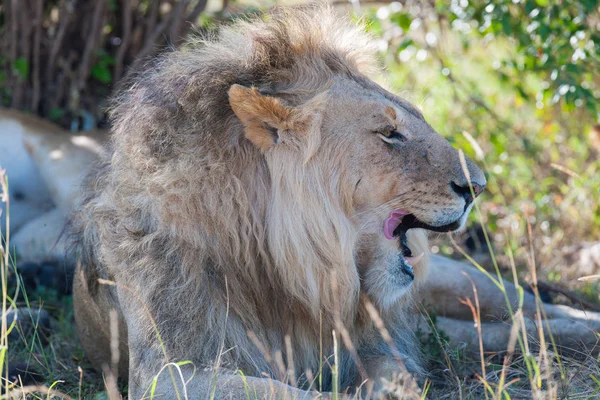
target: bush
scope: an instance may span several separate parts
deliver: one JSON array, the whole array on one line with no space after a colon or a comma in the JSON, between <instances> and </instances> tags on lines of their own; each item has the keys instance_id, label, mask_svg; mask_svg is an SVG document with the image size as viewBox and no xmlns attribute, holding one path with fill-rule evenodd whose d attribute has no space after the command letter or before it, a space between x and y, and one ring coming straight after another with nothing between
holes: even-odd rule
<instances>
[{"instance_id":1,"label":"bush","mask_svg":"<svg viewBox=\"0 0 600 400\"><path fill-rule=\"evenodd\" d=\"M0 6L0 64L0 105L26 110L59 123L75 131L91 129L105 124L106 97L118 86L117 82L130 68L134 68L146 59L167 46L180 44L192 29L204 29L210 20L204 14L207 0L178 0L170 1L148 0L20 0L3 2Z\"/></svg>"}]
</instances>

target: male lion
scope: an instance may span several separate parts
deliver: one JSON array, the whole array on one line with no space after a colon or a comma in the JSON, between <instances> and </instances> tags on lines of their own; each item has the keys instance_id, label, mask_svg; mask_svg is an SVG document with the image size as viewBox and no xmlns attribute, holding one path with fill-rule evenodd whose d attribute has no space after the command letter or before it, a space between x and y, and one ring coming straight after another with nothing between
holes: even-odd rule
<instances>
[{"instance_id":1,"label":"male lion","mask_svg":"<svg viewBox=\"0 0 600 400\"><path fill-rule=\"evenodd\" d=\"M406 366L412 373L419 371L410 288L426 268L424 230L451 231L463 226L475 198L487 183L481 170L466 158L466 175L456 150L430 127L415 107L367 78L374 59L368 39L361 31L323 7L278 9L265 17L223 28L218 36L166 54L134 78L116 100L112 113L113 131L110 156L90 175L71 228L81 260L74 289L76 319L81 341L94 366L111 366L109 309L117 309L120 325L120 376L128 377L130 398L149 396L153 379L169 362L192 361L160 374L154 394L165 398L184 397L281 397L288 391L300 397L315 389L326 391L356 387L368 376L375 384ZM334 351L333 329L340 333L338 349ZM377 313L388 330L382 332Z\"/></svg>"}]
</instances>

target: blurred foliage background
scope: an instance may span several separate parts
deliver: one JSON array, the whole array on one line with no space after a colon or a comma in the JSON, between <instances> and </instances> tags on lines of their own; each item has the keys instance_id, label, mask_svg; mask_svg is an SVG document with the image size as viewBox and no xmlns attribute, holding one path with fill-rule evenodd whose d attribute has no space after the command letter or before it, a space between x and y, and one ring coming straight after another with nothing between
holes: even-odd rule
<instances>
[{"instance_id":1,"label":"blurred foliage background","mask_svg":"<svg viewBox=\"0 0 600 400\"><path fill-rule=\"evenodd\" d=\"M513 256L530 283L529 267L534 259L543 279L584 289L590 297L598 300L597 286L593 283L586 287L573 281L585 271L573 256L586 243L600 240L600 130L597 125L600 93L600 22L598 1L560 1L524 0L479 1L455 0L449 1L393 3L373 9L365 15L370 29L377 37L386 68L386 78L394 88L419 105L432 125L452 142L485 167L489 185L481 203L481 215L473 215L490 233L500 266L507 270ZM447 254L455 250L443 240L439 250Z\"/></svg>"},{"instance_id":2,"label":"blurred foliage background","mask_svg":"<svg viewBox=\"0 0 600 400\"><path fill-rule=\"evenodd\" d=\"M577 281L583 275L600 274L600 8L599 0L413 0L391 1L329 0L338 10L365 24L379 50L382 70L378 80L419 107L434 128L484 168L489 184L471 218L468 231L450 238L442 235L432 238L432 252L461 257L458 245L484 267L492 270L496 261L501 272L512 281L511 265L516 265L520 280L532 285L534 270L543 290L553 293L547 300L600 310L599 280ZM19 109L52 121L73 132L110 127L106 115L107 98L120 86L121 79L158 53L180 45L188 34L208 34L239 16L260 11L274 5L305 4L305 0L262 1L258 0L0 0L0 106ZM58 322L49 348L32 343L28 348L13 347L15 361L35 359L46 383L64 382L61 387L70 393L96 393L93 398L102 398L103 378L91 369L77 343L72 314L72 298L38 290L26 305L50 309ZM470 384L473 367L458 348L440 348L442 340L424 343L425 349L452 383L429 398L462 396L461 379ZM585 366L579 361L569 363L570 373L561 376L565 393L594 399L600 389L598 362L592 359ZM460 363L465 374L447 374L441 351ZM582 252L594 248L597 252L583 259ZM491 359L488 371L500 366Z\"/></svg>"},{"instance_id":3,"label":"blurred foliage background","mask_svg":"<svg viewBox=\"0 0 600 400\"><path fill-rule=\"evenodd\" d=\"M600 89L600 7L597 0L442 0L385 2L333 0L333 5L365 22L380 49L383 71L381 79L403 96L420 106L433 127L484 166L490 183L481 203L481 213L471 217L488 230L501 267L508 268L512 256L528 281L528 265L534 257L544 279L585 289L588 296L598 300L597 284L572 283L581 274L572 255L587 242L600 241L600 129L598 125ZM181 43L189 32L204 33L240 15L278 4L305 3L300 1L114 0L3 0L0 7L0 101L3 106L21 109L45 117L73 131L108 126L105 111L107 97L118 87L120 79L153 55ZM434 242L433 250L449 255L457 251L443 237ZM483 258L481 263L489 265L490 259Z\"/></svg>"}]
</instances>

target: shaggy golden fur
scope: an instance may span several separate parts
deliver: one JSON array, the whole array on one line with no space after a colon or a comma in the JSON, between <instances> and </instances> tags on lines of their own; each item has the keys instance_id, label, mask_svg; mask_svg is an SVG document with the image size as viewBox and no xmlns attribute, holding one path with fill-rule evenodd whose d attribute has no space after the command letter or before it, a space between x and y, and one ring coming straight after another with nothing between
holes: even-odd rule
<instances>
[{"instance_id":1,"label":"shaggy golden fur","mask_svg":"<svg viewBox=\"0 0 600 400\"><path fill-rule=\"evenodd\" d=\"M450 182L466 185L456 150L432 130L416 108L367 79L375 60L367 37L358 29L326 8L279 9L265 17L223 28L216 37L187 44L183 49L166 54L137 74L114 101L112 153L90 176L71 228L82 263L74 291L77 322L87 354L107 354L106 308L115 307L122 318L121 360L129 359L130 395L140 398L162 366L168 361L191 360L198 368L218 367L256 377L266 376L308 388L323 366L321 390L331 390L332 330L344 326L369 377L377 378L377 365L394 360L394 354L366 312L363 299L375 304L408 368L418 373L418 346L415 342L411 279L399 273L399 243L382 237L383 220L395 209L406 209L428 224L439 226L467 218L468 204L451 189ZM341 387L351 387L363 381L351 351L340 345L339 368ZM410 246L415 254L426 250L425 234L419 230L409 231ZM393 129L403 132L405 143L386 144L380 137ZM472 180L484 180L481 172L468 160ZM416 267L416 282L424 275L426 256ZM97 278L113 280L118 286L98 286ZM206 378L197 391L207 389ZM277 353L285 366L280 370Z\"/></svg>"}]
</instances>

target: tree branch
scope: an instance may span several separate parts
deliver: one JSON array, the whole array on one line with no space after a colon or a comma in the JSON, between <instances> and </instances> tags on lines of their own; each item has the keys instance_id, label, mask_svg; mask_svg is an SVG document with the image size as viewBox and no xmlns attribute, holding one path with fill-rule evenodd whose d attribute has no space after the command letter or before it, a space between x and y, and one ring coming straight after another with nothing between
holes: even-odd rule
<instances>
[{"instance_id":1,"label":"tree branch","mask_svg":"<svg viewBox=\"0 0 600 400\"><path fill-rule=\"evenodd\" d=\"M149 55L154 49L157 40L166 30L169 26L175 14L175 10L172 10L150 35L147 35L143 46L136 56L136 59L129 70L135 70L139 64L143 61L145 57Z\"/></svg>"},{"instance_id":2,"label":"tree branch","mask_svg":"<svg viewBox=\"0 0 600 400\"><path fill-rule=\"evenodd\" d=\"M173 11L173 15L172 19L171 28L169 34L169 38L170 42L174 44L178 42L180 38L180 34L182 21L185 17L183 17L189 3L189 0L182 0L177 3Z\"/></svg>"},{"instance_id":3,"label":"tree branch","mask_svg":"<svg viewBox=\"0 0 600 400\"><path fill-rule=\"evenodd\" d=\"M207 0L199 0L195 7L194 8L186 18L186 22L190 24L194 24L196 20L199 16L205 9L207 4ZM225 8L227 4L226 3L228 2L224 1L223 8Z\"/></svg>"},{"instance_id":4,"label":"tree branch","mask_svg":"<svg viewBox=\"0 0 600 400\"><path fill-rule=\"evenodd\" d=\"M51 82L56 65L56 60L61 47L73 12L77 4L77 0L63 0L62 5L59 11L59 16L60 20L56 35L52 41L52 46L50 52L46 76L46 81Z\"/></svg>"},{"instance_id":5,"label":"tree branch","mask_svg":"<svg viewBox=\"0 0 600 400\"><path fill-rule=\"evenodd\" d=\"M122 10L123 20L123 31L121 37L121 42L116 56L114 78L114 82L119 81L122 75L123 71L124 58L128 49L131 34L132 22L132 17L133 11L131 5L131 0L122 0L122 4L123 12Z\"/></svg>"},{"instance_id":6,"label":"tree branch","mask_svg":"<svg viewBox=\"0 0 600 400\"><path fill-rule=\"evenodd\" d=\"M89 75L90 71L90 64L97 41L101 33L104 7L105 9L106 0L97 0L94 10L91 29L83 54L79 70L79 76L77 86L78 90L82 90Z\"/></svg>"},{"instance_id":7,"label":"tree branch","mask_svg":"<svg viewBox=\"0 0 600 400\"><path fill-rule=\"evenodd\" d=\"M40 71L40 53L42 29L43 17L43 6L44 0L36 0L35 9L35 16L34 20L35 30L33 48L33 61L32 76L33 90L31 106L32 112L36 113L39 106L41 92Z\"/></svg>"}]
</instances>

